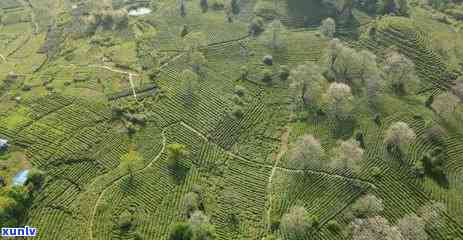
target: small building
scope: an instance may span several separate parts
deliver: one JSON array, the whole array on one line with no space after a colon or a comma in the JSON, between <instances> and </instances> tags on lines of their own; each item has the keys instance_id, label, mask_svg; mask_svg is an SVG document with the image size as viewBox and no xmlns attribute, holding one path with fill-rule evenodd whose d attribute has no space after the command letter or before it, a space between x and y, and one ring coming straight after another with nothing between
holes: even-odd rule
<instances>
[{"instance_id":1,"label":"small building","mask_svg":"<svg viewBox=\"0 0 463 240\"><path fill-rule=\"evenodd\" d=\"M9 144L8 145L8 140L4 139L1 139L0 137L0 151L2 150L6 150L8 148Z\"/></svg>"}]
</instances>

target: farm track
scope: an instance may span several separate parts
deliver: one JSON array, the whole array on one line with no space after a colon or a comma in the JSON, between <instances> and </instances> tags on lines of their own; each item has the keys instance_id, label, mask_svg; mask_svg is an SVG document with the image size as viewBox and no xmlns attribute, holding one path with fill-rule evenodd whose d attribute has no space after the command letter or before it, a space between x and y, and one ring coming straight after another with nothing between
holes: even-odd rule
<instances>
[{"instance_id":1,"label":"farm track","mask_svg":"<svg viewBox=\"0 0 463 240\"><path fill-rule=\"evenodd\" d=\"M31 0L25 0L26 3L30 9L31 13L31 21L34 27L33 34L36 35L39 33L39 26L36 20L35 21L36 17L34 12L34 8L31 2L29 1Z\"/></svg>"},{"instance_id":2,"label":"farm track","mask_svg":"<svg viewBox=\"0 0 463 240\"><path fill-rule=\"evenodd\" d=\"M270 165L251 160L243 157L231 151L222 148L226 153L232 157L246 162L255 164L265 168L272 168L272 172L269 178L269 182L271 182L273 177L274 173L278 170L285 172L296 173L308 173L328 177L332 177L344 180L355 182L359 182L367 185L373 188L377 188L372 182L362 179L340 175L319 170L314 170L308 169L304 170L298 169L294 169L283 167L278 166L279 160L274 165ZM289 129L283 133L281 138L283 145L280 149L280 151L274 159L280 158L281 159L284 154L287 150L288 139L284 139L289 137ZM183 122L179 123L192 131L205 141L215 144L213 141L208 138L203 134L194 128ZM284 136L287 134L288 136Z\"/></svg>"},{"instance_id":3,"label":"farm track","mask_svg":"<svg viewBox=\"0 0 463 240\"><path fill-rule=\"evenodd\" d=\"M275 174L281 159L287 151L288 149L289 136L290 132L290 128L286 127L281 137L281 141L279 151L272 156L272 159L274 162L270 176L269 176L267 188L269 202L267 212L267 229L270 230L270 220L272 205L273 198L272 197L272 184L273 178Z\"/></svg>"},{"instance_id":4,"label":"farm track","mask_svg":"<svg viewBox=\"0 0 463 240\"><path fill-rule=\"evenodd\" d=\"M93 227L97 209L99 203L108 189L110 189L113 185L129 175L130 174L126 174L117 178L108 184L100 193L96 201L91 215L89 227L89 231L90 239L94 239L93 236ZM162 145L161 149L154 159L144 167L140 169L133 172L133 174L135 174L140 173L149 168L161 157L163 152L164 152L166 146L167 138L165 134L165 130L167 127L162 130L161 134L162 138Z\"/></svg>"}]
</instances>

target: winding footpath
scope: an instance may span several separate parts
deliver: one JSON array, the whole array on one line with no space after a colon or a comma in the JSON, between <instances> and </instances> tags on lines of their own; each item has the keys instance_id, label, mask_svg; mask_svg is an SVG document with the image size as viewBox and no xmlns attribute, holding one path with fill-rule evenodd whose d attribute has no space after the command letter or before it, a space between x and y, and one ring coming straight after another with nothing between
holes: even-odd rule
<instances>
[{"instance_id":1,"label":"winding footpath","mask_svg":"<svg viewBox=\"0 0 463 240\"><path fill-rule=\"evenodd\" d=\"M137 99L137 97L134 83L133 82L133 76L138 76L138 74L135 74L130 72L117 69L114 69L108 66L100 65L91 65L88 67L100 68L108 70L114 72L124 74L129 76L129 82L134 98Z\"/></svg>"},{"instance_id":2,"label":"winding footpath","mask_svg":"<svg viewBox=\"0 0 463 240\"><path fill-rule=\"evenodd\" d=\"M90 220L89 229L89 239L94 239L93 236L94 219L95 219L98 206L106 192L109 189L115 184L123 179L129 175L130 174L126 174L126 175L121 176L116 179L110 183L101 191L98 198L97 199L93 208ZM149 168L161 157L163 152L165 151L167 140L167 138L165 134L165 129L167 128L164 128L161 133L162 139L162 148L152 161L144 167L140 169L133 172L133 174L135 174L140 173Z\"/></svg>"},{"instance_id":3,"label":"winding footpath","mask_svg":"<svg viewBox=\"0 0 463 240\"><path fill-rule=\"evenodd\" d=\"M290 128L286 127L280 139L281 139L280 147L278 153L274 153L272 157L274 164L272 168L271 174L269 176L268 180L267 189L269 201L268 207L266 215L267 219L267 229L270 230L270 220L272 205L272 199L273 201L272 192L272 182L275 175L277 169L279 169L278 166L282 158L288 150L288 145L290 132Z\"/></svg>"}]
</instances>

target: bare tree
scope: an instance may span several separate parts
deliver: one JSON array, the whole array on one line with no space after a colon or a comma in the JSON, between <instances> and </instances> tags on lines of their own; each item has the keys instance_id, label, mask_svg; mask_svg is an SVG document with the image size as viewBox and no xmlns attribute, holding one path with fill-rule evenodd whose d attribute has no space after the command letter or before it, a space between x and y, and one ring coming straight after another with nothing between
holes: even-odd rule
<instances>
[{"instance_id":1,"label":"bare tree","mask_svg":"<svg viewBox=\"0 0 463 240\"><path fill-rule=\"evenodd\" d=\"M326 48L322 57L321 63L324 69L325 74L329 80L330 79L352 86L357 78L357 72L358 66L361 61L359 55L356 50L346 46L338 39L332 39L329 43L327 48Z\"/></svg>"},{"instance_id":2,"label":"bare tree","mask_svg":"<svg viewBox=\"0 0 463 240\"><path fill-rule=\"evenodd\" d=\"M183 93L182 97L187 105L191 105L193 102L193 98L194 92L198 85L198 82L199 78L197 74L190 70L187 69L182 72L181 78L182 76Z\"/></svg>"},{"instance_id":3,"label":"bare tree","mask_svg":"<svg viewBox=\"0 0 463 240\"><path fill-rule=\"evenodd\" d=\"M203 12L207 12L209 7L208 0L200 0L200 6Z\"/></svg>"},{"instance_id":4,"label":"bare tree","mask_svg":"<svg viewBox=\"0 0 463 240\"><path fill-rule=\"evenodd\" d=\"M398 221L397 225L403 237L403 240L426 240L428 239L428 235L425 230L425 223L423 219L414 214L410 215L408 215Z\"/></svg>"},{"instance_id":5,"label":"bare tree","mask_svg":"<svg viewBox=\"0 0 463 240\"><path fill-rule=\"evenodd\" d=\"M304 106L308 106L309 104L313 106L319 106L323 90L323 86L325 79L321 74L321 70L319 66L311 62L306 63L298 66L292 70L291 70L289 79L290 81L290 89L292 96L294 99L293 104L299 105L299 103L303 103Z\"/></svg>"},{"instance_id":6,"label":"bare tree","mask_svg":"<svg viewBox=\"0 0 463 240\"><path fill-rule=\"evenodd\" d=\"M320 140L315 139L312 135L303 135L297 139L295 143L291 148L289 152L289 164L291 168L300 169L307 169L311 167L320 168L325 164L324 159L324 151L319 141Z\"/></svg>"},{"instance_id":7,"label":"bare tree","mask_svg":"<svg viewBox=\"0 0 463 240\"><path fill-rule=\"evenodd\" d=\"M182 202L183 207L186 215L188 216L193 212L199 209L200 202L198 193L193 192L189 192L183 197Z\"/></svg>"},{"instance_id":8,"label":"bare tree","mask_svg":"<svg viewBox=\"0 0 463 240\"><path fill-rule=\"evenodd\" d=\"M210 218L200 211L196 211L191 214L189 221L189 224L192 231L193 235L192 239L205 240L211 240L215 238L215 231L214 227L210 222Z\"/></svg>"},{"instance_id":9,"label":"bare tree","mask_svg":"<svg viewBox=\"0 0 463 240\"><path fill-rule=\"evenodd\" d=\"M186 8L186 1L184 0L179 0L179 6L180 14L183 18L184 17L187 15Z\"/></svg>"},{"instance_id":10,"label":"bare tree","mask_svg":"<svg viewBox=\"0 0 463 240\"><path fill-rule=\"evenodd\" d=\"M202 76L204 75L204 71L203 67L207 64L207 61L205 57L201 52L197 51L196 51L191 54L190 55L190 63L192 67L193 72L195 72L198 76Z\"/></svg>"},{"instance_id":11,"label":"bare tree","mask_svg":"<svg viewBox=\"0 0 463 240\"><path fill-rule=\"evenodd\" d=\"M323 20L321 25L320 27L320 31L322 34L324 36L328 38L333 38L336 30L336 24L334 20L335 19L330 18L326 18L328 19Z\"/></svg>"},{"instance_id":12,"label":"bare tree","mask_svg":"<svg viewBox=\"0 0 463 240\"><path fill-rule=\"evenodd\" d=\"M334 167L357 172L360 170L360 163L363 157L364 150L361 148L359 143L355 139L351 139L346 141L340 141L338 146L334 150Z\"/></svg>"},{"instance_id":13,"label":"bare tree","mask_svg":"<svg viewBox=\"0 0 463 240\"><path fill-rule=\"evenodd\" d=\"M324 96L324 100L326 104L327 111L333 118L337 120L341 120L345 119L349 117L353 109L353 97L351 89L348 85L341 83L332 83L329 87L325 95Z\"/></svg>"},{"instance_id":14,"label":"bare tree","mask_svg":"<svg viewBox=\"0 0 463 240\"><path fill-rule=\"evenodd\" d=\"M404 95L414 91L418 82L418 79L415 73L415 66L413 62L409 59L400 53L396 50L392 48L386 52L384 66L383 70L387 81L390 85L395 93L399 95Z\"/></svg>"},{"instance_id":15,"label":"bare tree","mask_svg":"<svg viewBox=\"0 0 463 240\"><path fill-rule=\"evenodd\" d=\"M365 219L355 219L352 223L352 239L355 240L402 240L402 236L400 232L397 227L391 226L388 220L379 216L372 217Z\"/></svg>"},{"instance_id":16,"label":"bare tree","mask_svg":"<svg viewBox=\"0 0 463 240\"><path fill-rule=\"evenodd\" d=\"M446 118L448 118L452 116L452 115L456 110L460 102L460 100L456 96L449 92L444 92L435 97L433 102L431 105L432 109L440 116Z\"/></svg>"},{"instance_id":17,"label":"bare tree","mask_svg":"<svg viewBox=\"0 0 463 240\"><path fill-rule=\"evenodd\" d=\"M396 147L400 150L404 151L409 144L410 144L415 140L416 136L415 132L409 127L407 123L403 122L396 122L390 126L385 135L385 137L384 141L387 145L391 145Z\"/></svg>"},{"instance_id":18,"label":"bare tree","mask_svg":"<svg viewBox=\"0 0 463 240\"><path fill-rule=\"evenodd\" d=\"M281 231L283 235L289 237L289 239L303 239L306 235L311 226L310 220L309 220L307 211L304 207L300 206L293 206L289 212L283 215L280 225Z\"/></svg>"},{"instance_id":19,"label":"bare tree","mask_svg":"<svg viewBox=\"0 0 463 240\"><path fill-rule=\"evenodd\" d=\"M446 210L446 206L443 203L432 201L431 202L423 206L419 209L418 210L418 215L424 220L427 229L434 229L438 228L439 225L442 224L444 215Z\"/></svg>"},{"instance_id":20,"label":"bare tree","mask_svg":"<svg viewBox=\"0 0 463 240\"><path fill-rule=\"evenodd\" d=\"M368 194L359 198L352 206L352 210L355 216L359 218L364 218L373 217L381 213L384 209L384 205L382 200L373 195L369 194Z\"/></svg>"}]
</instances>

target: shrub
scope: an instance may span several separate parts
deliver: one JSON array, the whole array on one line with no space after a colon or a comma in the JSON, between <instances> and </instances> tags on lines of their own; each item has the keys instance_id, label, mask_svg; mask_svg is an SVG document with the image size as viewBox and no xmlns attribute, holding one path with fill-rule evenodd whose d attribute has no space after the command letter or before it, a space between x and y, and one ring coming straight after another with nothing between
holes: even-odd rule
<instances>
[{"instance_id":1,"label":"shrub","mask_svg":"<svg viewBox=\"0 0 463 240\"><path fill-rule=\"evenodd\" d=\"M123 211L125 212L122 212L120 216L119 215L118 224L120 229L124 231L126 231L131 227L133 219L131 213L127 211Z\"/></svg>"},{"instance_id":2,"label":"shrub","mask_svg":"<svg viewBox=\"0 0 463 240\"><path fill-rule=\"evenodd\" d=\"M249 30L250 34L255 36L264 31L264 22L262 18L258 17L257 17L253 19L249 27Z\"/></svg>"},{"instance_id":3,"label":"shrub","mask_svg":"<svg viewBox=\"0 0 463 240\"><path fill-rule=\"evenodd\" d=\"M184 223L182 222L180 223L176 223L173 227L171 231L169 236L169 240L188 240L192 239L193 235L193 232L190 225L188 223Z\"/></svg>"},{"instance_id":4,"label":"shrub","mask_svg":"<svg viewBox=\"0 0 463 240\"><path fill-rule=\"evenodd\" d=\"M280 226L281 227L281 231L285 236L289 236L291 240L292 239L303 239L311 227L311 223L309 217L308 219L308 214L304 207L300 206L293 206L289 212L283 215Z\"/></svg>"},{"instance_id":5,"label":"shrub","mask_svg":"<svg viewBox=\"0 0 463 240\"><path fill-rule=\"evenodd\" d=\"M330 230L332 232L339 232L341 229L341 227L339 223L335 220L330 220L329 222L328 220L327 226L328 230Z\"/></svg>"},{"instance_id":6,"label":"shrub","mask_svg":"<svg viewBox=\"0 0 463 240\"><path fill-rule=\"evenodd\" d=\"M210 6L211 6L213 10L223 10L225 5L224 2L224 0L210 0L211 2L210 1Z\"/></svg>"},{"instance_id":7,"label":"shrub","mask_svg":"<svg viewBox=\"0 0 463 240\"><path fill-rule=\"evenodd\" d=\"M285 81L289 78L290 74L290 70L289 69L286 65L282 65L280 68L279 72L279 76L281 80Z\"/></svg>"},{"instance_id":8,"label":"shrub","mask_svg":"<svg viewBox=\"0 0 463 240\"><path fill-rule=\"evenodd\" d=\"M270 55L265 55L262 60L263 63L270 66L273 65L273 57Z\"/></svg>"},{"instance_id":9,"label":"shrub","mask_svg":"<svg viewBox=\"0 0 463 240\"><path fill-rule=\"evenodd\" d=\"M320 27L320 31L322 34L324 36L328 38L333 38L336 30L336 26L335 22L332 18L328 18L324 20L323 20L321 25Z\"/></svg>"},{"instance_id":10,"label":"shrub","mask_svg":"<svg viewBox=\"0 0 463 240\"><path fill-rule=\"evenodd\" d=\"M266 83L270 83L272 82L272 78L273 74L271 70L267 69L266 68L263 72L262 81L264 81Z\"/></svg>"},{"instance_id":11,"label":"shrub","mask_svg":"<svg viewBox=\"0 0 463 240\"><path fill-rule=\"evenodd\" d=\"M383 201L375 196L373 195L367 194L358 199L352 206L352 210L355 216L361 218L372 217L377 215L383 211L384 209Z\"/></svg>"}]
</instances>

